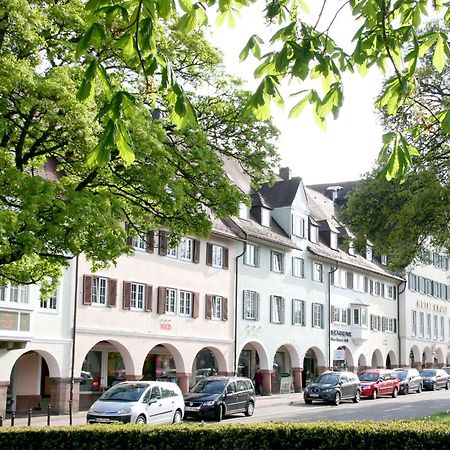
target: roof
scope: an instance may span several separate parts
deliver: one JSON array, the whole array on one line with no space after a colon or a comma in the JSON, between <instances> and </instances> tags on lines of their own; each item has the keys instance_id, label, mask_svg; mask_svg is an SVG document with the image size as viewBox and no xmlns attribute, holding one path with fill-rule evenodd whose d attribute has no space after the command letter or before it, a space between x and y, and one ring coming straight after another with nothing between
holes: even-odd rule
<instances>
[{"instance_id":1,"label":"roof","mask_svg":"<svg viewBox=\"0 0 450 450\"><path fill-rule=\"evenodd\" d=\"M361 180L356 180L352 181L347 181L327 183L308 185L308 187L324 195L326 195L327 191L327 188L332 187L336 187L338 186L342 188L344 194L354 190L357 185L360 181Z\"/></svg>"},{"instance_id":2,"label":"roof","mask_svg":"<svg viewBox=\"0 0 450 450\"><path fill-rule=\"evenodd\" d=\"M283 180L275 182L273 185L264 184L259 191L270 204L273 208L277 208L287 206L291 206L297 194L301 181L301 177L295 177L288 180Z\"/></svg>"}]
</instances>

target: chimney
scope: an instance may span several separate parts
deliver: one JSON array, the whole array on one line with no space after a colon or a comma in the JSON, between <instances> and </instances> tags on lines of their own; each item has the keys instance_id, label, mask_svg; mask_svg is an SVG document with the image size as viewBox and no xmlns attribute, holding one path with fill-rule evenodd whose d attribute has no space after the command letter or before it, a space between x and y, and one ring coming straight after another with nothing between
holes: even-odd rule
<instances>
[{"instance_id":1,"label":"chimney","mask_svg":"<svg viewBox=\"0 0 450 450\"><path fill-rule=\"evenodd\" d=\"M279 169L279 175L282 180L287 181L291 179L291 171L289 167L283 167Z\"/></svg>"}]
</instances>

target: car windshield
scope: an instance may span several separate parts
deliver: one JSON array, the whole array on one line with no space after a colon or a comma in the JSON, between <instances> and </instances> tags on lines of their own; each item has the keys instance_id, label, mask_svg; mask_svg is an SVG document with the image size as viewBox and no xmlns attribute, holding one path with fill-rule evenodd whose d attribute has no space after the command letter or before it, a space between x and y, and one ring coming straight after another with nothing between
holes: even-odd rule
<instances>
[{"instance_id":1,"label":"car windshield","mask_svg":"<svg viewBox=\"0 0 450 450\"><path fill-rule=\"evenodd\" d=\"M436 370L432 370L427 369L423 370L419 373L424 377L432 377L436 376Z\"/></svg>"},{"instance_id":2,"label":"car windshield","mask_svg":"<svg viewBox=\"0 0 450 450\"><path fill-rule=\"evenodd\" d=\"M445 367L447 368L443 368L443 369L446 373L450 375L450 367Z\"/></svg>"},{"instance_id":3,"label":"car windshield","mask_svg":"<svg viewBox=\"0 0 450 450\"><path fill-rule=\"evenodd\" d=\"M191 390L191 392L196 393L219 394L223 393L226 385L226 381L222 380L202 380L197 383Z\"/></svg>"},{"instance_id":4,"label":"car windshield","mask_svg":"<svg viewBox=\"0 0 450 450\"><path fill-rule=\"evenodd\" d=\"M402 381L407 378L407 374L409 374L405 371L397 371L398 376L400 381Z\"/></svg>"},{"instance_id":5,"label":"car windshield","mask_svg":"<svg viewBox=\"0 0 450 450\"><path fill-rule=\"evenodd\" d=\"M129 402L134 402L138 401L144 392L148 388L148 384L137 383L135 384L120 384L115 386L111 388L100 397L98 401L106 401Z\"/></svg>"},{"instance_id":6,"label":"car windshield","mask_svg":"<svg viewBox=\"0 0 450 450\"><path fill-rule=\"evenodd\" d=\"M379 374L374 372L369 372L367 373L362 373L358 375L359 379L362 381L377 381L379 378Z\"/></svg>"},{"instance_id":7,"label":"car windshield","mask_svg":"<svg viewBox=\"0 0 450 450\"><path fill-rule=\"evenodd\" d=\"M315 379L315 383L324 384L335 384L338 382L340 375L336 373L331 373L333 374L324 374L320 375Z\"/></svg>"}]
</instances>

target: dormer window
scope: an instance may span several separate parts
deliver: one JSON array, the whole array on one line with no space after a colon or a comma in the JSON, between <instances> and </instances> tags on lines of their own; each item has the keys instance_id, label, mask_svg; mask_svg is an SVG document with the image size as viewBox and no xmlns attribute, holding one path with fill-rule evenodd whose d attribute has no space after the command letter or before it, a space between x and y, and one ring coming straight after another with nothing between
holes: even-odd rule
<instances>
[{"instance_id":1,"label":"dormer window","mask_svg":"<svg viewBox=\"0 0 450 450\"><path fill-rule=\"evenodd\" d=\"M381 255L380 261L381 259L381 264L386 266L388 261L387 255Z\"/></svg>"},{"instance_id":2,"label":"dormer window","mask_svg":"<svg viewBox=\"0 0 450 450\"><path fill-rule=\"evenodd\" d=\"M242 202L241 202L239 206L239 218L244 219L248 219L248 208L246 204Z\"/></svg>"},{"instance_id":3,"label":"dormer window","mask_svg":"<svg viewBox=\"0 0 450 450\"><path fill-rule=\"evenodd\" d=\"M261 211L261 225L265 227L269 227L270 225L270 212L268 209L262 208Z\"/></svg>"},{"instance_id":4,"label":"dormer window","mask_svg":"<svg viewBox=\"0 0 450 450\"><path fill-rule=\"evenodd\" d=\"M292 234L295 236L303 238L305 237L305 219L302 217L293 215L292 218Z\"/></svg>"},{"instance_id":5,"label":"dormer window","mask_svg":"<svg viewBox=\"0 0 450 450\"><path fill-rule=\"evenodd\" d=\"M351 241L350 240L349 245L348 251L349 255L354 256L356 255L356 251L353 241Z\"/></svg>"},{"instance_id":6,"label":"dormer window","mask_svg":"<svg viewBox=\"0 0 450 450\"><path fill-rule=\"evenodd\" d=\"M338 249L338 237L337 233L330 231L330 248L336 250Z\"/></svg>"},{"instance_id":7,"label":"dormer window","mask_svg":"<svg viewBox=\"0 0 450 450\"><path fill-rule=\"evenodd\" d=\"M318 241L318 233L319 229L317 226L313 225L311 225L310 228L310 241L314 243L317 243Z\"/></svg>"},{"instance_id":8,"label":"dormer window","mask_svg":"<svg viewBox=\"0 0 450 450\"><path fill-rule=\"evenodd\" d=\"M368 261L372 261L373 257L373 249L371 245L367 245L366 248L366 258Z\"/></svg>"}]
</instances>

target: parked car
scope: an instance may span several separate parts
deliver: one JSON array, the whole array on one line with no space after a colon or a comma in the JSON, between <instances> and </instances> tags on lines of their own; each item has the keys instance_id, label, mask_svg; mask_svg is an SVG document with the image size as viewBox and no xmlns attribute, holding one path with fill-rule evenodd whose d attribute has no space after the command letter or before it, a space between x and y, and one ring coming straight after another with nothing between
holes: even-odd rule
<instances>
[{"instance_id":1,"label":"parked car","mask_svg":"<svg viewBox=\"0 0 450 450\"><path fill-rule=\"evenodd\" d=\"M358 378L354 373L344 371L342 372L328 371L321 374L311 383L304 388L304 400L306 404L310 404L315 400L323 401L339 405L342 400L350 399L357 404L360 400L361 394L361 384Z\"/></svg>"},{"instance_id":2,"label":"parked car","mask_svg":"<svg viewBox=\"0 0 450 450\"><path fill-rule=\"evenodd\" d=\"M104 393L90 408L87 415L87 423L112 423L116 422L144 424L149 423L173 423L180 422L184 414L184 403L182 394L180 389L176 384L168 382L152 381L133 382L129 381L117 384Z\"/></svg>"},{"instance_id":3,"label":"parked car","mask_svg":"<svg viewBox=\"0 0 450 450\"><path fill-rule=\"evenodd\" d=\"M435 390L440 388L444 388L448 390L450 387L450 378L446 371L442 369L424 369L419 373L423 378L423 387L428 390Z\"/></svg>"},{"instance_id":4,"label":"parked car","mask_svg":"<svg viewBox=\"0 0 450 450\"><path fill-rule=\"evenodd\" d=\"M399 369L394 369L397 373L399 377L400 384L399 393L403 394L407 394L413 391L420 393L423 388L423 380L419 373L417 369L413 368L397 368Z\"/></svg>"},{"instance_id":5,"label":"parked car","mask_svg":"<svg viewBox=\"0 0 450 450\"><path fill-rule=\"evenodd\" d=\"M386 369L368 369L359 373L358 376L361 382L362 396L375 399L379 396L392 396L393 398L397 397L400 387L398 374L394 370Z\"/></svg>"},{"instance_id":6,"label":"parked car","mask_svg":"<svg viewBox=\"0 0 450 450\"><path fill-rule=\"evenodd\" d=\"M450 367L443 367L442 369L450 376Z\"/></svg>"},{"instance_id":7,"label":"parked car","mask_svg":"<svg viewBox=\"0 0 450 450\"><path fill-rule=\"evenodd\" d=\"M194 385L188 394L184 395L185 409L185 413L186 417L209 417L219 421L228 414L243 413L247 416L252 416L254 412L255 402L255 393L253 383L249 378L241 377L228 377L215 376L204 378Z\"/></svg>"}]
</instances>

